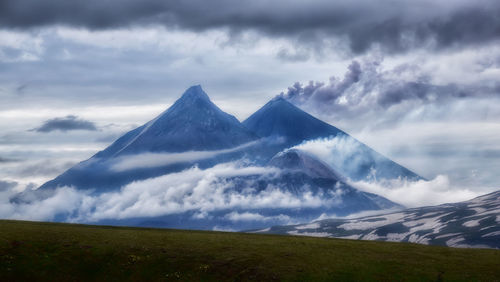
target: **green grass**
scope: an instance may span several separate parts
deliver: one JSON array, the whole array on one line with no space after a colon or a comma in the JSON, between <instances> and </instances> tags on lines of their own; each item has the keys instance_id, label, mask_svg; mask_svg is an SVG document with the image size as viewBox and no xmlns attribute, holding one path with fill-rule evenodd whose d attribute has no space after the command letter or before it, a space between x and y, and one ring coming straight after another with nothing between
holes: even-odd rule
<instances>
[{"instance_id":1,"label":"green grass","mask_svg":"<svg viewBox=\"0 0 500 282\"><path fill-rule=\"evenodd\" d=\"M351 281L370 280L395 281L500 281L500 250L459 249L411 244L269 235L215 232L94 226L20 221L0 221L0 281L27 280L111 280L115 281L130 280L187 280L238 280Z\"/></svg>"}]
</instances>

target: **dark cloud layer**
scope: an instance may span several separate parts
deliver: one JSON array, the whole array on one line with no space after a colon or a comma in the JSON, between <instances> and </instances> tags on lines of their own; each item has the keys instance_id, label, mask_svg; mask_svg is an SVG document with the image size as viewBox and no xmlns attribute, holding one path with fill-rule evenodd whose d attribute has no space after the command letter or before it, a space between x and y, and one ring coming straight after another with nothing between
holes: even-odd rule
<instances>
[{"instance_id":1,"label":"dark cloud layer","mask_svg":"<svg viewBox=\"0 0 500 282\"><path fill-rule=\"evenodd\" d=\"M33 129L33 131L42 132L44 133L58 130L64 132L74 130L83 130L96 131L97 129L96 125L90 121L80 119L77 117L72 115L68 115L68 116L60 118L56 118L45 121L40 127Z\"/></svg>"},{"instance_id":2,"label":"dark cloud layer","mask_svg":"<svg viewBox=\"0 0 500 282\"><path fill-rule=\"evenodd\" d=\"M362 116L368 116L367 122L374 123L385 115L390 116L391 122L397 123L408 113L422 106L427 106L434 109L434 112L440 115L449 111L442 111L449 103L463 99L486 98L500 98L499 83L481 85L477 84L471 85L452 84L440 85L433 84L426 75L419 74L418 66L406 64L398 66L393 69L384 71L380 70L380 63L376 61L361 63L353 60L343 78L331 77L329 83L311 81L305 85L297 81L280 95L299 105L323 115L332 116L336 119L347 119L354 118L358 119ZM389 108L396 116L388 115ZM412 79L402 79L410 75Z\"/></svg>"},{"instance_id":3,"label":"dark cloud layer","mask_svg":"<svg viewBox=\"0 0 500 282\"><path fill-rule=\"evenodd\" d=\"M60 24L91 29L105 29L127 27L137 25L159 24L169 27L198 31L216 28L227 28L232 35L247 30L253 30L273 36L279 36L291 38L305 45L316 46L323 45L332 38L347 38L350 50L356 53L364 52L374 45L378 45L391 52L400 52L416 47L426 46L430 43L437 48L485 43L500 38L500 2L496 0L467 1L463 0L432 1L428 0L410 1L373 1L365 0L349 1L345 0L337 1L316 0L312 1L245 1L215 0L209 2L198 0L171 1L149 0L140 1L124 0L97 0L77 1L55 0L48 1L26 0L2 0L0 4L0 26L6 28L16 28L21 29ZM301 59L301 56L292 56L292 59ZM283 51L281 55L288 58L287 53Z\"/></svg>"}]
</instances>

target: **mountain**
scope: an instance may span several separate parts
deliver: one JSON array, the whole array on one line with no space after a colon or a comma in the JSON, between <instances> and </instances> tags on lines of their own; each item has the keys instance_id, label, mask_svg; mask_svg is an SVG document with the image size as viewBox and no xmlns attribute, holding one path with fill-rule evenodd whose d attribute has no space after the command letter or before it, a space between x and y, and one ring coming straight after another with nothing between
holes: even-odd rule
<instances>
[{"instance_id":1,"label":"mountain","mask_svg":"<svg viewBox=\"0 0 500 282\"><path fill-rule=\"evenodd\" d=\"M62 186L72 186L82 189L95 189L102 191L117 189L122 185L135 181L182 170L190 167L196 163L202 163L202 168L224 160L231 159L225 149L234 148L258 140L257 136L246 128L233 116L224 112L211 102L208 96L199 85L191 87L168 109L157 117L145 124L125 134L104 150L99 152L89 159L78 164L53 180L46 183L39 188L44 189ZM186 160L184 158L174 163L167 161L165 165L146 166L142 168L138 165L134 170L118 171L112 169L119 162L128 159L133 163L132 157L144 153L170 153L215 151L214 155L226 155L216 161L211 157L200 159L195 158Z\"/></svg>"},{"instance_id":2,"label":"mountain","mask_svg":"<svg viewBox=\"0 0 500 282\"><path fill-rule=\"evenodd\" d=\"M367 179L375 170L376 177L395 178L420 178L416 174L384 157L342 131L310 115L282 98L272 100L242 123L233 116L222 111L213 102L198 84L189 88L171 107L151 121L125 134L109 146L89 159L78 164L36 190L37 197L47 199L62 186L70 186L84 191L88 202L95 202L95 206L86 209L83 215L78 211L65 215L58 215L55 219L63 221L68 218L87 218L89 223L198 229L221 229L241 230L312 221L325 215L345 216L353 213L386 209L399 209L403 207L380 196L360 191L347 183L347 179ZM332 147L333 159L328 159L295 146L319 138L323 141L334 139L352 143L348 150L342 147ZM28 193L15 198L19 202L31 201L33 196ZM152 212L142 206L145 202L154 207ZM112 209L101 212L107 216L94 214L107 207ZM122 216L121 209L129 210Z\"/></svg>"},{"instance_id":3,"label":"mountain","mask_svg":"<svg viewBox=\"0 0 500 282\"><path fill-rule=\"evenodd\" d=\"M321 178L334 179L338 181L344 180L342 175L341 175L326 164L313 156L307 153L300 150L294 149L290 149L279 153L270 160L269 165L282 168L284 170L292 172L296 171L304 173L309 176L315 178Z\"/></svg>"},{"instance_id":4,"label":"mountain","mask_svg":"<svg viewBox=\"0 0 500 282\"><path fill-rule=\"evenodd\" d=\"M347 184L344 177L326 164L318 159L314 156L300 150L292 149L280 153L271 159L269 166L277 167L281 170L281 174L275 179L268 181L271 183L279 183L282 187L286 187L288 191L299 191L305 187L311 191L322 194L324 198L331 197L335 199L335 204L322 208L321 212L315 215L316 218L323 214L329 214L346 215L362 211L370 210L399 209L403 208L402 206L377 195L361 191Z\"/></svg>"},{"instance_id":5,"label":"mountain","mask_svg":"<svg viewBox=\"0 0 500 282\"><path fill-rule=\"evenodd\" d=\"M500 248L500 190L468 201L443 205L409 209L396 212L352 219L327 219L304 224L285 226L277 226L259 231L261 233L283 234L354 239L408 242L459 247Z\"/></svg>"},{"instance_id":6,"label":"mountain","mask_svg":"<svg viewBox=\"0 0 500 282\"><path fill-rule=\"evenodd\" d=\"M243 122L245 126L259 136L267 140L266 147L260 150L267 153L261 157L267 161L266 157L272 156L278 152L311 140L323 139L325 141L334 139L337 146L331 146L331 154L335 156L328 164L333 167L344 176L356 180L367 180L374 177L378 179L387 179L406 178L410 180L424 179L417 174L385 157L343 131L316 118L300 109L281 97L276 97L269 102Z\"/></svg>"},{"instance_id":7,"label":"mountain","mask_svg":"<svg viewBox=\"0 0 500 282\"><path fill-rule=\"evenodd\" d=\"M151 121L125 134L104 150L99 152L89 159L78 164L54 179L42 185L40 189L48 189L63 186L69 186L99 192L115 190L129 183L187 169L196 164L201 168L208 168L220 163L245 158L259 165L266 165L273 156L282 151L306 141L321 138L342 138L354 144L354 151L332 152L345 157L335 158L328 165L335 168L338 173L354 180L363 180L373 176L374 171L377 178L392 178L405 177L411 179L420 179L418 175L384 157L342 131L308 114L282 98L273 99L242 123L233 116L222 111L214 104L200 86L196 85L191 87L167 110ZM150 159L143 165L145 159Z\"/></svg>"},{"instance_id":8,"label":"mountain","mask_svg":"<svg viewBox=\"0 0 500 282\"><path fill-rule=\"evenodd\" d=\"M168 110L149 122L129 132L117 140L109 147L94 156L98 158L109 157L146 152L175 152L216 150L234 147L257 139L257 136L245 128L235 117L220 110L209 98L199 84L189 88Z\"/></svg>"},{"instance_id":9,"label":"mountain","mask_svg":"<svg viewBox=\"0 0 500 282\"><path fill-rule=\"evenodd\" d=\"M243 122L246 127L261 137L276 138L284 138L283 142L294 145L302 142L306 140L310 140L322 137L326 137L335 136L339 134L345 134L344 132L318 119L303 111L281 97L276 97L270 101Z\"/></svg>"}]
</instances>

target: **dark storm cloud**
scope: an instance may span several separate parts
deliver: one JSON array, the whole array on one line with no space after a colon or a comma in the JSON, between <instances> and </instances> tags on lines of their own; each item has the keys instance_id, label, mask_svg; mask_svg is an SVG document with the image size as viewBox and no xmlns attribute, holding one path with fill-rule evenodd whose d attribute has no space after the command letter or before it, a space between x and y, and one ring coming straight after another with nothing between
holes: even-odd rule
<instances>
[{"instance_id":1,"label":"dark storm cloud","mask_svg":"<svg viewBox=\"0 0 500 282\"><path fill-rule=\"evenodd\" d=\"M56 118L45 121L40 127L33 129L33 131L44 132L44 133L58 130L64 132L72 130L83 130L96 131L97 129L96 125L92 122L80 119L79 120L77 116L70 115L60 118Z\"/></svg>"},{"instance_id":2,"label":"dark storm cloud","mask_svg":"<svg viewBox=\"0 0 500 282\"><path fill-rule=\"evenodd\" d=\"M381 71L379 62L367 62L363 64L353 60L343 78L331 77L329 83L311 81L305 85L297 81L280 95L288 99L292 102L320 114L333 116L338 119L343 118L358 118L363 115L369 116L368 121L373 123L389 109L393 110L399 106L399 110L394 111L398 116L391 116L393 122L397 122L412 110L422 106L434 107L436 114L440 112L448 103L462 99L479 98L500 98L499 83L481 85L477 84L471 85L452 84L438 85L431 83L429 78L424 75L414 74L416 66L408 65L401 65L391 70ZM411 79L402 79L409 71L415 76Z\"/></svg>"},{"instance_id":3,"label":"dark storm cloud","mask_svg":"<svg viewBox=\"0 0 500 282\"><path fill-rule=\"evenodd\" d=\"M347 38L352 52L359 53L364 52L374 45L379 45L388 51L400 52L432 42L437 47L445 47L483 43L498 39L500 35L500 2L496 0L467 1L463 0L432 1L428 0L412 1L370 1L366 0L348 1L326 1L322 0L308 1L244 1L216 0L208 2L200 0L168 1L152 0L137 1L127 0L98 0L76 1L56 0L48 1L26 0L2 0L0 4L0 27L21 29L60 24L91 29L105 29L154 24L196 31L218 28L227 28L232 35L247 30L255 30L271 36L280 36L295 39L299 43L310 45L323 45L324 41L333 38ZM288 57L282 51L281 56Z\"/></svg>"}]
</instances>

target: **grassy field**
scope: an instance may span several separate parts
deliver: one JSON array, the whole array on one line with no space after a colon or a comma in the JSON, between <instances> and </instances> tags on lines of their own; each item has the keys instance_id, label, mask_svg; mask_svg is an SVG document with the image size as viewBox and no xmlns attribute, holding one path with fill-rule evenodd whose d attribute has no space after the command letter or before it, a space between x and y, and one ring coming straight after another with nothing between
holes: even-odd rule
<instances>
[{"instance_id":1,"label":"grassy field","mask_svg":"<svg viewBox=\"0 0 500 282\"><path fill-rule=\"evenodd\" d=\"M111 280L115 281L128 280L238 280L272 280L321 281L326 280L349 281L371 280L392 281L500 281L500 250L458 249L410 244L269 235L215 232L111 227L15 221L0 221L0 281L27 280Z\"/></svg>"}]
</instances>

